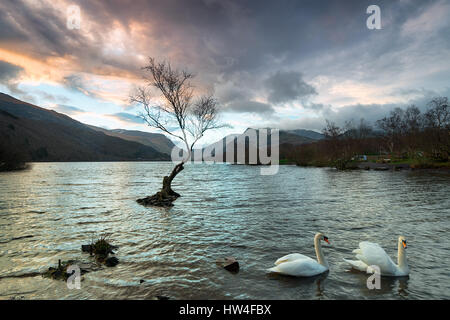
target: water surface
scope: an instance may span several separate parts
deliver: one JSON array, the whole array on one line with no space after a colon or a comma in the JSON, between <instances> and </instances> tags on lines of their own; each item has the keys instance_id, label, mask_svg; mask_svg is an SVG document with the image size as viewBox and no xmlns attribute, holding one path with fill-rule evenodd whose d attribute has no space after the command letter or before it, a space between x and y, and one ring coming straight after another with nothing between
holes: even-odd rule
<instances>
[{"instance_id":1,"label":"water surface","mask_svg":"<svg viewBox=\"0 0 450 320\"><path fill-rule=\"evenodd\" d=\"M395 172L354 171L340 173L330 169L281 166L278 175L262 176L258 166L212 165L188 165L173 183L173 189L182 194L172 209L143 208L134 201L138 198L154 193L160 186L162 176L169 173L173 165L169 163L139 162L111 162L107 163L35 163L30 171L0 173L0 300L15 297L27 299L148 299L160 294L176 299L450 299L450 199L450 176L448 172L415 171ZM351 252L363 239L378 242L396 262L398 235L406 235L408 242L407 256L411 271L409 278L397 279L382 278L381 290L368 290L366 286L367 275L349 270L342 259L353 257ZM119 266L85 274L79 290L69 290L64 282L43 278L38 273L57 263L58 259L89 259L88 255L81 253L81 245L110 232L112 243L118 246ZM288 253L299 252L314 257L313 236L319 230L330 238L331 246L324 244L324 251L331 268L328 274L309 279L302 279L273 275L266 272L276 259ZM238 274L232 274L216 266L216 258L235 256L242 267Z\"/></svg>"}]
</instances>

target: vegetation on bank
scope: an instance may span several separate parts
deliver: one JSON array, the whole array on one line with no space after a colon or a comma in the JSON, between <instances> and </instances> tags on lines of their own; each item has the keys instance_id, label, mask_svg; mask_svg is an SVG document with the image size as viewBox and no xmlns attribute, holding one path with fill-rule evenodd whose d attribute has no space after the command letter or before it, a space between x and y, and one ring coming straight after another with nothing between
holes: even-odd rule
<instances>
[{"instance_id":1,"label":"vegetation on bank","mask_svg":"<svg viewBox=\"0 0 450 320\"><path fill-rule=\"evenodd\" d=\"M334 167L340 170L350 169L365 168L365 163L389 167L405 165L415 169L431 168L435 169L442 168L450 168L450 108L446 97L433 98L429 103L427 111L423 113L414 105L410 106L405 110L398 108L391 111L389 115L377 121L374 128L362 118L357 125L353 120L346 122L345 126L341 128L334 123L327 120L326 125L322 132L326 139L295 147L285 154L285 158L295 162L298 166Z\"/></svg>"},{"instance_id":2,"label":"vegetation on bank","mask_svg":"<svg viewBox=\"0 0 450 320\"><path fill-rule=\"evenodd\" d=\"M0 172L9 171L25 170L25 169L29 168L30 165L26 162L26 157L23 153L17 152L6 152L5 149L0 147Z\"/></svg>"}]
</instances>

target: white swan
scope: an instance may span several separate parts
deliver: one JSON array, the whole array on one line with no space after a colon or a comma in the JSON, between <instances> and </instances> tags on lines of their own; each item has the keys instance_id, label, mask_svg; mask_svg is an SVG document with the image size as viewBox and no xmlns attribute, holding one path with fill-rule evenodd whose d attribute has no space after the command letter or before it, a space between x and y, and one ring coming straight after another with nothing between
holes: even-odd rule
<instances>
[{"instance_id":1,"label":"white swan","mask_svg":"<svg viewBox=\"0 0 450 320\"><path fill-rule=\"evenodd\" d=\"M328 238L321 233L317 233L314 238L314 242L317 259L317 261L309 257L302 254L296 253L289 254L278 259L275 263L275 267L268 269L269 272L273 272L281 274L294 276L301 277L309 277L321 274L328 270L329 270L329 266L323 255L322 248L320 240L323 240L329 243Z\"/></svg>"},{"instance_id":2,"label":"white swan","mask_svg":"<svg viewBox=\"0 0 450 320\"><path fill-rule=\"evenodd\" d=\"M379 267L381 275L386 276L407 276L409 273L409 268L406 259L406 253L405 249L407 248L405 237L401 236L398 239L398 265L395 264L382 247L375 243L364 241L359 243L359 249L352 250L358 260L344 260L354 268L361 271L368 272L368 267L374 265Z\"/></svg>"}]
</instances>

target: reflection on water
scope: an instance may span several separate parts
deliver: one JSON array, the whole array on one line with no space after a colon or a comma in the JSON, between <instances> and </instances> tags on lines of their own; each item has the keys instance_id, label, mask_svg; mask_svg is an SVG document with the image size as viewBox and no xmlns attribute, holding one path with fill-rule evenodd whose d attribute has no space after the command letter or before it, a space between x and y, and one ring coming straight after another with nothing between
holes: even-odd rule
<instances>
[{"instance_id":1,"label":"reflection on water","mask_svg":"<svg viewBox=\"0 0 450 320\"><path fill-rule=\"evenodd\" d=\"M112 163L36 163L31 170L0 174L0 299L16 296L32 299L64 298L71 299L148 299L160 294L178 299L450 299L449 265L450 241L448 235L450 228L450 175L445 172L376 172L370 171L338 172L329 169L301 168L293 166L281 166L279 173L273 176L261 176L258 166L208 165L190 165L175 179L173 188L183 195L170 210L142 207L134 201L159 189L162 176L171 171L172 163L116 162ZM366 282L369 275L349 270L342 258L352 258L352 250L363 240L378 242L396 262L397 238L401 233L408 239L407 256L411 271L410 278L382 278L380 290L367 290ZM79 290L68 290L64 282L45 279L38 274L61 259L90 259L80 251L80 246L105 233L112 233L113 244L120 246L117 255L120 261L118 266L86 274ZM299 252L315 258L313 238L317 231L326 233L332 244L322 246L330 265L330 272L307 280L266 273L276 259L288 253ZM217 267L215 260L226 256L235 256L242 268L236 275Z\"/></svg>"},{"instance_id":2,"label":"reflection on water","mask_svg":"<svg viewBox=\"0 0 450 320\"><path fill-rule=\"evenodd\" d=\"M408 298L408 286L409 276L403 277L388 277L382 276L380 280L381 284L379 289L368 290L367 285L367 279L371 275L360 272L352 270L348 270L347 272L352 274L353 278L358 281L358 286L360 289L362 294L371 298L375 298L377 296L383 298L390 294L396 294L400 298Z\"/></svg>"},{"instance_id":3,"label":"reflection on water","mask_svg":"<svg viewBox=\"0 0 450 320\"><path fill-rule=\"evenodd\" d=\"M311 294L310 298L315 298L320 299L325 296L324 294L325 290L324 285L329 272L324 273L316 276L308 277L303 278L299 277L286 276L274 273L269 273L267 277L271 280L277 281L281 289L285 288L293 290L300 289Z\"/></svg>"}]
</instances>

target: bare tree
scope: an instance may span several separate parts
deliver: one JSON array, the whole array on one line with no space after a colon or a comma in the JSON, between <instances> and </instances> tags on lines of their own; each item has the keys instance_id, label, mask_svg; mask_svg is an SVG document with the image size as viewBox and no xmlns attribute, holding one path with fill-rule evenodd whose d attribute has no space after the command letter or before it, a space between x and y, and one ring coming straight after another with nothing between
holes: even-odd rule
<instances>
[{"instance_id":1,"label":"bare tree","mask_svg":"<svg viewBox=\"0 0 450 320\"><path fill-rule=\"evenodd\" d=\"M450 129L450 106L447 97L436 97L431 100L428 104L429 109L426 111L425 117L426 125L433 128L440 129Z\"/></svg>"},{"instance_id":2,"label":"bare tree","mask_svg":"<svg viewBox=\"0 0 450 320\"><path fill-rule=\"evenodd\" d=\"M376 123L378 127L384 131L384 137L390 153L393 153L397 144L398 140L401 135L403 131L403 123L404 111L400 108L396 108L391 111L389 116L379 120Z\"/></svg>"},{"instance_id":3,"label":"bare tree","mask_svg":"<svg viewBox=\"0 0 450 320\"><path fill-rule=\"evenodd\" d=\"M404 114L404 117L403 122L404 122L403 126L405 130L405 133L415 133L419 132L422 128L423 124L423 121L421 113L419 109L414 105L410 105L406 110Z\"/></svg>"},{"instance_id":4,"label":"bare tree","mask_svg":"<svg viewBox=\"0 0 450 320\"><path fill-rule=\"evenodd\" d=\"M352 119L345 122L344 130L345 132L345 136L349 138L356 139L364 139L368 137L369 137L373 130L370 124L363 118L361 118L358 125L354 123L356 122Z\"/></svg>"},{"instance_id":5,"label":"bare tree","mask_svg":"<svg viewBox=\"0 0 450 320\"><path fill-rule=\"evenodd\" d=\"M350 155L351 144L349 143L351 139L345 139L344 134L346 130L338 126L333 122L326 120L326 127L322 129L322 134L326 137L324 142L327 146L327 149L329 153L329 159L333 162L335 167L340 170L345 169L350 159L349 153ZM352 126L352 122L350 121L346 123L346 128L350 128Z\"/></svg>"},{"instance_id":6,"label":"bare tree","mask_svg":"<svg viewBox=\"0 0 450 320\"><path fill-rule=\"evenodd\" d=\"M327 139L331 140L335 140L339 138L343 133L344 131L333 122L330 122L330 121L326 119L326 127L322 129L322 133L325 137Z\"/></svg>"},{"instance_id":7,"label":"bare tree","mask_svg":"<svg viewBox=\"0 0 450 320\"><path fill-rule=\"evenodd\" d=\"M427 135L429 136L429 140L432 147L432 153L434 158L441 160L448 161L450 154L450 106L447 97L436 97L429 102L427 111L425 114L425 122Z\"/></svg>"},{"instance_id":8,"label":"bare tree","mask_svg":"<svg viewBox=\"0 0 450 320\"><path fill-rule=\"evenodd\" d=\"M420 133L423 128L423 118L421 113L419 109L414 105L410 105L404 113L403 118L403 130L404 128L403 140L405 141L405 145L408 150L409 157L414 157L420 143Z\"/></svg>"},{"instance_id":9,"label":"bare tree","mask_svg":"<svg viewBox=\"0 0 450 320\"><path fill-rule=\"evenodd\" d=\"M193 74L185 70L180 71L172 68L171 64L167 62L158 62L153 58L149 58L148 65L142 68L146 73L145 86L137 88L130 98L131 102L143 106L144 111L139 114L149 127L155 128L181 141L185 148L182 161L174 167L170 175L164 177L161 190L152 196L137 200L143 205L171 206L173 201L181 195L172 190L171 185L172 181L184 168L184 164L191 159L194 146L198 140L202 138L206 131L223 127L218 121L218 108L217 101L211 96L202 96L194 101L194 88L190 81L194 78ZM154 91L159 92L154 95ZM172 130L175 126L176 130Z\"/></svg>"}]
</instances>

